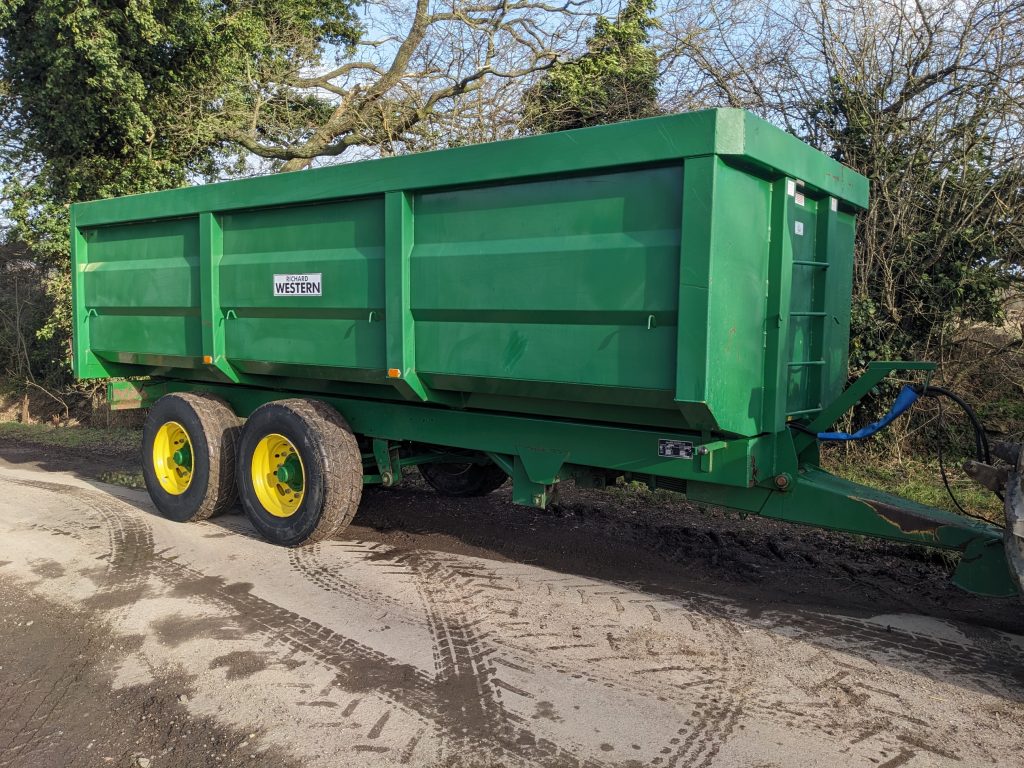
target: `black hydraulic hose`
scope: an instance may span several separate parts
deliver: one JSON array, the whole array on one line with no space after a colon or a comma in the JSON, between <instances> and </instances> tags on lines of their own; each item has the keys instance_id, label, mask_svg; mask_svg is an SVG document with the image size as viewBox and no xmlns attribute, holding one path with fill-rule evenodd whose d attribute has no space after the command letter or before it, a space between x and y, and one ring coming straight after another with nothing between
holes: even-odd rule
<instances>
[{"instance_id":1,"label":"black hydraulic hose","mask_svg":"<svg viewBox=\"0 0 1024 768\"><path fill-rule=\"evenodd\" d=\"M967 417L973 428L975 439L975 457L978 462L991 465L991 457L988 439L980 420L972 407L957 394L945 388L936 386L919 386L914 387L920 397L935 397L939 410L939 422L941 426L943 417L941 398L945 397L958 406ZM947 493L953 503L961 513L967 516L987 522L992 522L981 516L968 512L959 502L953 492L947 475L941 443L938 443L936 449L940 472ZM997 498L1003 500L1002 494L996 491Z\"/></svg>"},{"instance_id":2,"label":"black hydraulic hose","mask_svg":"<svg viewBox=\"0 0 1024 768\"><path fill-rule=\"evenodd\" d=\"M976 460L982 463L991 464L991 457L988 439L980 420L972 407L957 394L943 387L917 385L914 390L922 397L931 397L935 398L946 397L954 403L964 412L971 424L975 435Z\"/></svg>"}]
</instances>

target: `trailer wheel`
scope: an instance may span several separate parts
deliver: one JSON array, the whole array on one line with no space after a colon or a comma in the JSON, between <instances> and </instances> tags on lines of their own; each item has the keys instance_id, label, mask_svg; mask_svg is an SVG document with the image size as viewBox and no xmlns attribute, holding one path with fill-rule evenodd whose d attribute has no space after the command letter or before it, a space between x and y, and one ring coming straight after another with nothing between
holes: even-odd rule
<instances>
[{"instance_id":1,"label":"trailer wheel","mask_svg":"<svg viewBox=\"0 0 1024 768\"><path fill-rule=\"evenodd\" d=\"M322 402L302 399L288 399L269 403L256 409L245 424L239 446L238 483L241 500L247 516L260 533L271 542L286 546L310 544L328 537L348 525L355 514L361 498L363 473L361 453L348 424L334 409Z\"/></svg>"},{"instance_id":2,"label":"trailer wheel","mask_svg":"<svg viewBox=\"0 0 1024 768\"><path fill-rule=\"evenodd\" d=\"M487 495L502 486L509 479L505 472L495 464L459 463L436 462L418 465L419 471L424 480L439 493L454 497L477 497Z\"/></svg>"},{"instance_id":3,"label":"trailer wheel","mask_svg":"<svg viewBox=\"0 0 1024 768\"><path fill-rule=\"evenodd\" d=\"M156 507L164 517L179 522L203 520L230 508L237 496L235 479L236 438L241 422L226 402L212 395L196 393L178 393L161 397L147 415L143 431L142 465L146 487Z\"/></svg>"}]
</instances>

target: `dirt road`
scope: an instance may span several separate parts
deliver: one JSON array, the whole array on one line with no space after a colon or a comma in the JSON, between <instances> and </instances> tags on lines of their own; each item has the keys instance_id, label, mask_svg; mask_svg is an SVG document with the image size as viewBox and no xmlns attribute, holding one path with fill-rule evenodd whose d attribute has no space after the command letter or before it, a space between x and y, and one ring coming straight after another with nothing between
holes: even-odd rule
<instances>
[{"instance_id":1,"label":"dirt road","mask_svg":"<svg viewBox=\"0 0 1024 768\"><path fill-rule=\"evenodd\" d=\"M69 473L44 471L23 451L0 454L0 766L552 766L939 766L1020 765L1024 731L1024 611L1020 604L963 597L944 584L941 564L886 547L800 532L793 536L696 510L670 524L643 510L602 507L589 496L572 497L550 514L513 509L502 496L480 502L445 502L419 487L369 492L355 524L338 538L307 549L285 550L260 542L240 514L184 526L157 518L143 493L100 485Z\"/></svg>"}]
</instances>

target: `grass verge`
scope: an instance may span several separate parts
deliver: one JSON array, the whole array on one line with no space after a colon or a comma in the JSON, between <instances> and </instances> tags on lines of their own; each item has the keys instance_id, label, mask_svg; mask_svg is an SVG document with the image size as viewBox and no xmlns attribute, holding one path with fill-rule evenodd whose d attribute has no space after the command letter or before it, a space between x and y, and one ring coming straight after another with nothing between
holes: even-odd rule
<instances>
[{"instance_id":1,"label":"grass verge","mask_svg":"<svg viewBox=\"0 0 1024 768\"><path fill-rule=\"evenodd\" d=\"M71 427L40 424L25 424L17 422L0 422L0 440L14 440L48 446L54 446L72 449L90 449L108 455L134 452L138 450L141 438L141 430L126 428L101 428L78 426Z\"/></svg>"},{"instance_id":2,"label":"grass verge","mask_svg":"<svg viewBox=\"0 0 1024 768\"><path fill-rule=\"evenodd\" d=\"M934 460L905 459L898 464L888 465L874 463L867 455L856 461L847 460L826 462L828 470L846 479L915 501L922 504L959 514L948 494L942 480L938 463ZM946 464L952 490L960 504L969 512L1002 526L1005 522L1002 503L995 494L967 478L959 468L959 463L948 459Z\"/></svg>"}]
</instances>

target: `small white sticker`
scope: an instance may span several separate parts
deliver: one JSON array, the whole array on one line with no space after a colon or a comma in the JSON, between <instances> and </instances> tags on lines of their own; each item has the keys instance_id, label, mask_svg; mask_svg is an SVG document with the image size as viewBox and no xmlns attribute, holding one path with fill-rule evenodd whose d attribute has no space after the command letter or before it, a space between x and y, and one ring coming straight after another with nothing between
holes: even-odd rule
<instances>
[{"instance_id":1,"label":"small white sticker","mask_svg":"<svg viewBox=\"0 0 1024 768\"><path fill-rule=\"evenodd\" d=\"M804 234L804 224L800 221L795 221L795 234L801 236Z\"/></svg>"},{"instance_id":2,"label":"small white sticker","mask_svg":"<svg viewBox=\"0 0 1024 768\"><path fill-rule=\"evenodd\" d=\"M787 180L787 184L786 187L787 195L791 196L795 195L796 185L795 181L790 179L791 180Z\"/></svg>"},{"instance_id":3,"label":"small white sticker","mask_svg":"<svg viewBox=\"0 0 1024 768\"><path fill-rule=\"evenodd\" d=\"M832 197L831 199L830 197L830 206L832 211L835 212L838 210L838 201L836 198Z\"/></svg>"},{"instance_id":4,"label":"small white sticker","mask_svg":"<svg viewBox=\"0 0 1024 768\"><path fill-rule=\"evenodd\" d=\"M273 293L274 297L285 296L322 296L322 273L309 273L305 274L274 274L273 279Z\"/></svg>"},{"instance_id":5,"label":"small white sticker","mask_svg":"<svg viewBox=\"0 0 1024 768\"><path fill-rule=\"evenodd\" d=\"M801 193L795 193L795 201L797 205L802 206L805 204L805 196Z\"/></svg>"}]
</instances>

